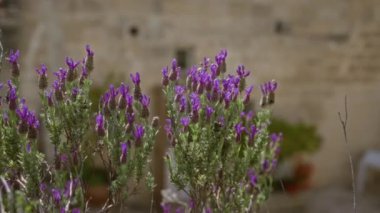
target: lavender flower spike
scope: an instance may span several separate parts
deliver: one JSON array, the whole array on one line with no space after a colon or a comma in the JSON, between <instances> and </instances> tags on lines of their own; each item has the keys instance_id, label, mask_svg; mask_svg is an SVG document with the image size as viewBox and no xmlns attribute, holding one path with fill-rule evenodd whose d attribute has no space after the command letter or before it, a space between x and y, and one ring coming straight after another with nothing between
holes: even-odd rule
<instances>
[{"instance_id":1,"label":"lavender flower spike","mask_svg":"<svg viewBox=\"0 0 380 213\"><path fill-rule=\"evenodd\" d=\"M274 102L275 97L275 93L274 93L277 88L277 82L274 80L267 82L262 85L261 86L262 96L263 94L260 104L261 106L265 106L267 104L273 104Z\"/></svg>"},{"instance_id":2,"label":"lavender flower spike","mask_svg":"<svg viewBox=\"0 0 380 213\"><path fill-rule=\"evenodd\" d=\"M68 68L67 79L70 82L72 82L74 79L75 81L76 75L75 71L77 66L78 66L80 62L75 62L72 58L66 57L66 63L69 69Z\"/></svg>"},{"instance_id":3,"label":"lavender flower spike","mask_svg":"<svg viewBox=\"0 0 380 213\"><path fill-rule=\"evenodd\" d=\"M247 173L249 180L249 182L251 186L252 187L254 188L257 184L258 183L258 179L256 174L254 170L253 169L249 169Z\"/></svg>"},{"instance_id":4,"label":"lavender flower spike","mask_svg":"<svg viewBox=\"0 0 380 213\"><path fill-rule=\"evenodd\" d=\"M176 60L177 59L173 59L172 62L172 68L169 75L169 79L172 81L174 81L178 80L179 76L179 74L180 66L179 68Z\"/></svg>"},{"instance_id":5,"label":"lavender flower spike","mask_svg":"<svg viewBox=\"0 0 380 213\"><path fill-rule=\"evenodd\" d=\"M135 72L137 73L135 75L131 74L130 75L131 79L135 86L139 86L140 84L140 76L139 72Z\"/></svg>"},{"instance_id":6,"label":"lavender flower spike","mask_svg":"<svg viewBox=\"0 0 380 213\"><path fill-rule=\"evenodd\" d=\"M190 123L190 119L187 115L186 117L183 117L180 119L181 123L183 126L185 133L187 131Z\"/></svg>"},{"instance_id":7,"label":"lavender flower spike","mask_svg":"<svg viewBox=\"0 0 380 213\"><path fill-rule=\"evenodd\" d=\"M96 118L96 129L98 136L103 137L104 137L106 133L104 127L104 119L103 115L99 113Z\"/></svg>"},{"instance_id":8,"label":"lavender flower spike","mask_svg":"<svg viewBox=\"0 0 380 213\"><path fill-rule=\"evenodd\" d=\"M248 87L245 91L246 93L244 97L243 102L244 104L248 104L250 100L250 94L251 94L253 90L253 86Z\"/></svg>"},{"instance_id":9,"label":"lavender flower spike","mask_svg":"<svg viewBox=\"0 0 380 213\"><path fill-rule=\"evenodd\" d=\"M20 51L18 50L14 52L15 51L11 50L10 53L9 57L7 59L10 64L11 62L12 67L11 69L12 77L17 78L20 74L19 66L18 61L20 55Z\"/></svg>"},{"instance_id":10,"label":"lavender flower spike","mask_svg":"<svg viewBox=\"0 0 380 213\"><path fill-rule=\"evenodd\" d=\"M143 94L140 101L141 103L143 108L142 109L141 117L144 118L150 117L149 116L149 109L148 109L150 102L150 98L148 96L144 95Z\"/></svg>"},{"instance_id":11,"label":"lavender flower spike","mask_svg":"<svg viewBox=\"0 0 380 213\"><path fill-rule=\"evenodd\" d=\"M211 117L214 112L214 109L212 107L208 106L207 106L205 110L206 116L206 120L209 121L211 120Z\"/></svg>"},{"instance_id":12,"label":"lavender flower spike","mask_svg":"<svg viewBox=\"0 0 380 213\"><path fill-rule=\"evenodd\" d=\"M92 72L94 68L94 52L95 51L91 50L90 45L86 45L86 49L87 55L85 59L85 66L88 72Z\"/></svg>"},{"instance_id":13,"label":"lavender flower spike","mask_svg":"<svg viewBox=\"0 0 380 213\"><path fill-rule=\"evenodd\" d=\"M217 72L217 76L221 73L225 73L226 71L226 64L225 60L227 56L227 50L221 50L219 54L215 57L215 60L218 66Z\"/></svg>"},{"instance_id":14,"label":"lavender flower spike","mask_svg":"<svg viewBox=\"0 0 380 213\"><path fill-rule=\"evenodd\" d=\"M39 125L40 127L39 121L33 112L29 112L28 119L28 123L29 129L27 137L30 139L36 139L37 137L38 131Z\"/></svg>"},{"instance_id":15,"label":"lavender flower spike","mask_svg":"<svg viewBox=\"0 0 380 213\"><path fill-rule=\"evenodd\" d=\"M144 134L145 131L144 126L140 125L136 125L135 132L134 130L133 135L135 139L135 143L137 147L141 146L142 142L142 141Z\"/></svg>"},{"instance_id":16,"label":"lavender flower spike","mask_svg":"<svg viewBox=\"0 0 380 213\"><path fill-rule=\"evenodd\" d=\"M135 75L135 76L132 74L130 74L131 79L135 86L134 89L134 98L137 100L139 100L141 96L140 79L140 75L137 71Z\"/></svg>"},{"instance_id":17,"label":"lavender flower spike","mask_svg":"<svg viewBox=\"0 0 380 213\"><path fill-rule=\"evenodd\" d=\"M126 163L127 158L128 146L129 142L130 143L129 141L127 142L121 143L121 151L120 162L122 163Z\"/></svg>"},{"instance_id":18,"label":"lavender flower spike","mask_svg":"<svg viewBox=\"0 0 380 213\"><path fill-rule=\"evenodd\" d=\"M118 108L121 109L125 109L126 107L126 95L127 95L129 91L129 87L127 86L123 83L122 83L118 89L118 94L119 92L120 96L118 100Z\"/></svg>"},{"instance_id":19,"label":"lavender flower spike","mask_svg":"<svg viewBox=\"0 0 380 213\"><path fill-rule=\"evenodd\" d=\"M162 84L163 86L167 86L169 83L168 68L169 67L164 67L162 70Z\"/></svg>"},{"instance_id":20,"label":"lavender flower spike","mask_svg":"<svg viewBox=\"0 0 380 213\"><path fill-rule=\"evenodd\" d=\"M17 104L18 106L17 102L18 98L17 94L16 87L11 84L10 79L8 82L9 89L7 97L8 102L9 106L9 110L14 111L17 109Z\"/></svg>"},{"instance_id":21,"label":"lavender flower spike","mask_svg":"<svg viewBox=\"0 0 380 213\"><path fill-rule=\"evenodd\" d=\"M56 205L59 205L60 202L62 197L61 194L60 190L55 188L54 188L51 190L53 199Z\"/></svg>"},{"instance_id":22,"label":"lavender flower spike","mask_svg":"<svg viewBox=\"0 0 380 213\"><path fill-rule=\"evenodd\" d=\"M36 73L37 72L39 76L38 80L39 88L42 90L46 89L48 85L47 78L47 68L45 64L42 64L40 69L36 69Z\"/></svg>"},{"instance_id":23,"label":"lavender flower spike","mask_svg":"<svg viewBox=\"0 0 380 213\"><path fill-rule=\"evenodd\" d=\"M245 130L246 130L244 126L243 127L242 123L239 123L235 125L236 140L239 144L241 142L242 138L242 136Z\"/></svg>"}]
</instances>

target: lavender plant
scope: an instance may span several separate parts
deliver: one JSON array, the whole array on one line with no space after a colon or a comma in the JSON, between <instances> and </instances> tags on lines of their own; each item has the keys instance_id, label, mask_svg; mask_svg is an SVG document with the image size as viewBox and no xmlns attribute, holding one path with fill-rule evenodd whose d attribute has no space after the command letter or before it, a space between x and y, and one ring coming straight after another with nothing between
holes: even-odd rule
<instances>
[{"instance_id":1,"label":"lavender plant","mask_svg":"<svg viewBox=\"0 0 380 213\"><path fill-rule=\"evenodd\" d=\"M99 153L104 163L105 168L109 171L111 183L110 190L110 200L101 211L107 211L111 208L118 205L122 208L127 197L135 191L130 189L130 182L138 182L145 178L151 191L154 186L152 174L144 175L153 146L153 142L158 128L158 117L153 118L152 124L148 121L150 98L141 93L139 74L131 75L134 86L134 95L129 94L129 87L123 84L117 89L111 85L109 91L105 93L100 102L100 110L97 116L93 115L90 109L92 104L89 95L92 82L88 77L94 68L94 52L86 45L87 56L81 61L66 57L66 67L54 72L55 79L50 87L48 81L48 69L45 64L36 69L42 106L40 119L34 111L30 110L25 99L19 97L18 87L19 83L20 67L18 60L20 55L19 51L11 51L8 60L12 75L12 79L7 82L7 91L5 100L0 99L1 114L0 129L0 212L79 212L88 210L85 198L86 187L83 178L83 166L89 154L95 153ZM37 150L40 127L40 120L47 130L49 139L54 147L54 162L51 166L46 160L44 155ZM95 144L88 141L87 134L96 133L99 140ZM91 147L90 153L86 151L85 147Z\"/></svg>"},{"instance_id":2,"label":"lavender plant","mask_svg":"<svg viewBox=\"0 0 380 213\"><path fill-rule=\"evenodd\" d=\"M150 162L149 156L152 151L155 137L158 132L158 117L154 117L150 123L149 119L150 111L149 112L150 99L147 95L143 94L140 87L140 74L131 74L131 79L134 85L133 92L129 86L122 83L117 89L111 84L109 89L102 97L100 103L99 112L96 117L96 129L99 139L98 143L99 147L98 151L103 161L104 166L109 172L109 178L111 181L110 199L109 206L120 203L127 199L128 195L134 194L140 181L145 179L149 189L153 190L154 184L153 177L149 171L145 176L146 167Z\"/></svg>"},{"instance_id":3,"label":"lavender plant","mask_svg":"<svg viewBox=\"0 0 380 213\"><path fill-rule=\"evenodd\" d=\"M193 66L188 70L185 83L181 85L181 69L174 58L170 66L162 69L162 82L167 100L167 114L168 118L164 127L170 146L166 159L170 175L170 179L178 189L186 193L190 200L187 205L181 204L176 207L171 203L163 203L163 212L171 212L175 207L177 211L205 212L251 212L257 210L261 203L267 199L272 185L271 172L276 167L279 149L280 134L269 132L271 112L269 106L274 103L275 91L278 85L274 80L261 84L262 96L260 103L262 108L256 112L248 108L254 86L246 86L246 77L250 75L243 65L239 66L236 71L236 75L226 74L226 63L227 51L223 50L215 58L215 63L207 58L198 66Z\"/></svg>"}]
</instances>

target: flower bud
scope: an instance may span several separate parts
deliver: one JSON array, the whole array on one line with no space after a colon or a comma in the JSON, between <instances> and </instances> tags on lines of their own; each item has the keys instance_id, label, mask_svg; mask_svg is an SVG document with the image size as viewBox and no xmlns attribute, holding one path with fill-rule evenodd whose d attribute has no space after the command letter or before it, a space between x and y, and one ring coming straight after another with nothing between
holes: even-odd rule
<instances>
[{"instance_id":1,"label":"flower bud","mask_svg":"<svg viewBox=\"0 0 380 213\"><path fill-rule=\"evenodd\" d=\"M92 72L94 68L94 51L92 51L89 45L86 45L86 49L87 55L85 61L85 66L88 72Z\"/></svg>"},{"instance_id":2,"label":"flower bud","mask_svg":"<svg viewBox=\"0 0 380 213\"><path fill-rule=\"evenodd\" d=\"M154 116L152 120L152 123L151 124L154 129L158 129L159 127L159 117L158 116Z\"/></svg>"}]
</instances>

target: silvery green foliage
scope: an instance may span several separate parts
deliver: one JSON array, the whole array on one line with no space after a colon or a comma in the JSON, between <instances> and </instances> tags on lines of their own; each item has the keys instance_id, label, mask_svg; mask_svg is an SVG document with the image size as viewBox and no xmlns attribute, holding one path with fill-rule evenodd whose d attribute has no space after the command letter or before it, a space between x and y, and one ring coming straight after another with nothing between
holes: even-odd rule
<instances>
[{"instance_id":1,"label":"silvery green foliage","mask_svg":"<svg viewBox=\"0 0 380 213\"><path fill-rule=\"evenodd\" d=\"M198 66L191 67L186 76L186 82L181 84L181 71L174 59L171 67L162 69L163 77L162 81L167 101L167 117L165 128L170 146L166 159L170 174L170 179L177 187L188 195L189 199L188 205L182 205L167 203L162 204L164 212L172 212L177 205L176 211L209 212L239 212L254 211L268 198L272 183L271 172L276 166L281 135L271 133L267 130L270 124L271 110L267 108L262 108L256 111L249 107L250 97L253 86L245 88L246 78L251 72L245 70L244 66L238 66L237 75L226 75L226 51L221 51L215 58L214 64L207 58ZM274 91L278 85L274 80L261 85L263 95L261 106L268 106L274 103Z\"/></svg>"}]
</instances>

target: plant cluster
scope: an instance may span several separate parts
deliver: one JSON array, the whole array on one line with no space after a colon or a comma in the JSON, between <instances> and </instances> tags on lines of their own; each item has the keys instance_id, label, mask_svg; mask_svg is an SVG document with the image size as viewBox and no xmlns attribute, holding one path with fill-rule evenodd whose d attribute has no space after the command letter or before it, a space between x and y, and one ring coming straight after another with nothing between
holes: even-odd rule
<instances>
[{"instance_id":1,"label":"plant cluster","mask_svg":"<svg viewBox=\"0 0 380 213\"><path fill-rule=\"evenodd\" d=\"M274 93L278 84L274 81L269 81L261 85L262 97L260 103L263 108L255 112L248 108L254 86L246 86L246 77L250 75L243 65L237 66L236 75L226 74L226 61L227 53L224 49L215 58L214 62L207 58L199 65L191 67L187 72L185 84L181 84L180 68L174 59L170 66L162 69L162 82L167 100L167 110L168 118L165 125L166 134L170 144L170 150L166 157L170 174L170 179L177 187L188 195L191 203L176 207L172 202L163 203L164 212L169 212L175 208L179 211L189 209L194 212L210 211L223 212L242 212L255 210L269 195L272 182L271 173L276 166L281 135L269 132L268 128L270 124L270 110L266 107L274 103Z\"/></svg>"},{"instance_id":2,"label":"plant cluster","mask_svg":"<svg viewBox=\"0 0 380 213\"><path fill-rule=\"evenodd\" d=\"M92 83L88 77L94 68L94 52L86 45L86 57L81 61L76 61L72 58L66 57L66 68L62 68L53 73L55 78L50 88L48 81L48 69L45 64L36 69L41 103L42 107L40 117L34 111L30 110L25 99L19 97L18 88L19 84L20 66L18 62L20 51L11 51L8 60L13 78L7 82L7 90L5 99L1 99L0 140L0 171L1 175L0 212L82 212L88 210L85 198L86 187L83 178L84 161L91 155L98 153L101 157L108 172L111 183L109 201L102 210L106 211L116 205L123 206L123 202L131 191L128 186L141 180L148 164L158 126L158 120L155 116L151 125L148 121L150 97L141 94L139 74L132 76L135 91L133 97L129 92L129 86L122 83L118 89L111 85L109 90L103 96L99 105L99 112L95 117L91 112L90 88ZM54 147L54 162L49 164L42 153L38 149L39 135L42 125L46 128L49 138ZM96 133L98 140L95 144L87 140L90 133ZM149 187L153 190L153 178L150 174L145 177ZM86 152L86 147L90 147L90 153Z\"/></svg>"},{"instance_id":3,"label":"plant cluster","mask_svg":"<svg viewBox=\"0 0 380 213\"><path fill-rule=\"evenodd\" d=\"M55 77L49 87L48 66L42 65L36 69L41 104L41 108L38 113L30 109L26 99L19 97L20 74L19 51L11 51L7 59L13 77L3 86L7 88L5 97L0 100L0 212L84 212L89 210L86 198L86 184L83 178L84 163L89 157L96 155L101 159L108 175L109 187L109 199L100 211L107 211L119 205L121 212L128 197L135 193L139 183L144 182L151 191L154 187L154 181L148 167L156 136L159 128L158 117L150 118L150 98L141 91L140 73L131 74L132 86L122 83L116 88L112 83L100 99L97 113L91 113L92 103L90 96L92 81L88 77L94 69L94 52L86 45L86 56L79 61L66 57L66 66L53 73ZM166 159L170 174L170 180L189 196L189 204L176 205L167 201L162 204L165 212L173 210L198 212L225 211L230 212L255 211L270 193L272 181L271 174L277 163L281 135L269 131L271 111L268 107L274 103L274 93L278 84L273 80L261 85L262 97L260 103L262 107L258 112L248 108L252 98L253 86L246 86L246 77L251 74L242 65L237 68L236 75L226 74L226 61L227 53L224 49L215 58L214 62L207 58L198 66L191 67L186 76L182 75L176 60L162 70L162 79L163 89L167 99L167 118L164 127L170 146ZM48 162L45 157L38 149L42 127L46 129L49 141L54 147L54 162ZM181 79L186 81L183 85Z\"/></svg>"}]
</instances>

